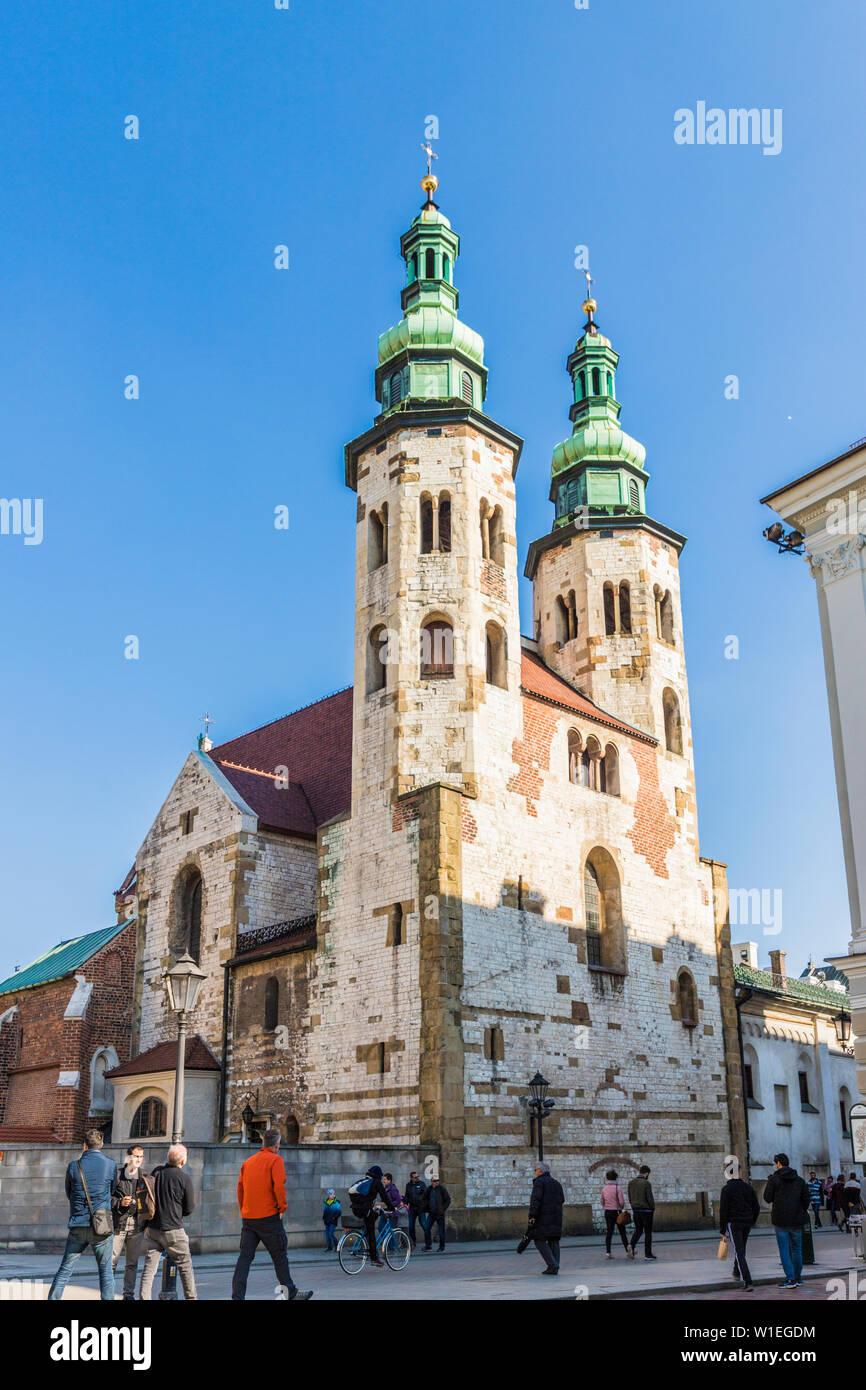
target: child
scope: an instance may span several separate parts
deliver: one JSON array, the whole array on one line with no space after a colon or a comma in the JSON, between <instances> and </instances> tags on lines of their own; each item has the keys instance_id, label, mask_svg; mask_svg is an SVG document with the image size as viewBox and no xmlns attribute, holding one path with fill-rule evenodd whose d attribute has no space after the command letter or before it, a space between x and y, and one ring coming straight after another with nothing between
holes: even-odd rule
<instances>
[{"instance_id":1,"label":"child","mask_svg":"<svg viewBox=\"0 0 866 1390\"><path fill-rule=\"evenodd\" d=\"M338 1246L336 1232L341 1216L341 1205L336 1196L336 1191L332 1188L327 1190L326 1196L324 1201L322 1217L325 1228L326 1238L326 1252L336 1251Z\"/></svg>"}]
</instances>

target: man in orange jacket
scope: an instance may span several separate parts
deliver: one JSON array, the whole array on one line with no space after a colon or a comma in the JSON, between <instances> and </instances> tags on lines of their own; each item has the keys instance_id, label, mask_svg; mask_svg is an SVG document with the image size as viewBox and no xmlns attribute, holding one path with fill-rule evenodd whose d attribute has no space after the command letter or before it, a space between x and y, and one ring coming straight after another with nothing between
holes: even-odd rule
<instances>
[{"instance_id":1,"label":"man in orange jacket","mask_svg":"<svg viewBox=\"0 0 866 1390\"><path fill-rule=\"evenodd\" d=\"M282 1218L287 1206L285 1190L286 1175L283 1161L278 1152L281 1137L278 1129L269 1129L264 1132L261 1150L241 1164L237 1192L242 1221L239 1256L232 1281L232 1300L245 1300L248 1274L260 1240L271 1257L280 1286L289 1300L310 1300L313 1291L299 1291L292 1280L287 1255L288 1244Z\"/></svg>"}]
</instances>

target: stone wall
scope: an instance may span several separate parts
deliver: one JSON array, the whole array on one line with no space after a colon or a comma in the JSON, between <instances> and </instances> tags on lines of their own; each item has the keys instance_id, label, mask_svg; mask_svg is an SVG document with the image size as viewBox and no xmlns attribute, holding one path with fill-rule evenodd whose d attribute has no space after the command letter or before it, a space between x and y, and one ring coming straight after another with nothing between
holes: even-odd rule
<instances>
[{"instance_id":1,"label":"stone wall","mask_svg":"<svg viewBox=\"0 0 866 1390\"><path fill-rule=\"evenodd\" d=\"M386 1145L368 1149L345 1146L300 1146L281 1149L286 1169L288 1209L285 1225L291 1246L317 1245L323 1241L321 1209L326 1189L334 1186L346 1212L348 1208L347 1189L375 1162L392 1173L402 1192L412 1168L421 1172L430 1149ZM63 1250L69 1209L64 1193L64 1176L68 1163L80 1157L80 1147L15 1146L4 1149L0 1170L2 1197L0 1204L0 1251L11 1243L32 1242L37 1250ZM240 1223L236 1192L240 1164L257 1149L248 1145L226 1144L222 1145L189 1145L189 1170L193 1179L197 1207L186 1223L194 1253L237 1251ZM145 1145L145 1172L164 1161L167 1146ZM123 1161L123 1150L110 1145L103 1151L119 1163Z\"/></svg>"}]
</instances>

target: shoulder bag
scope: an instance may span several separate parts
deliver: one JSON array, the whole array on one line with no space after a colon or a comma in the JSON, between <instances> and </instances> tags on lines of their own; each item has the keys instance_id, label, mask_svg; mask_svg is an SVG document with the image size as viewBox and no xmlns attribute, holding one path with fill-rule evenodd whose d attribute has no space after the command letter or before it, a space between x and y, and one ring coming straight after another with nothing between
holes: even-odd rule
<instances>
[{"instance_id":1,"label":"shoulder bag","mask_svg":"<svg viewBox=\"0 0 866 1390\"><path fill-rule=\"evenodd\" d=\"M94 1210L90 1197L81 1161L77 1161L77 1169L83 1188L91 1220L90 1225L94 1241L100 1242L113 1235L114 1227L111 1211L104 1208Z\"/></svg>"}]
</instances>

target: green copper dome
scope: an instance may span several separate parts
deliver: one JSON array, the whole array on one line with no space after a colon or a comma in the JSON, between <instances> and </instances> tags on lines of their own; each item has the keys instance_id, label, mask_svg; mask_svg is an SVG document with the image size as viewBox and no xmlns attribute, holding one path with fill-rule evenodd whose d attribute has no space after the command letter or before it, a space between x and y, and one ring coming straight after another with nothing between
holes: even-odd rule
<instances>
[{"instance_id":1,"label":"green copper dome","mask_svg":"<svg viewBox=\"0 0 866 1390\"><path fill-rule=\"evenodd\" d=\"M482 337L457 318L459 296L453 281L454 266L459 255L460 239L431 197L437 182L432 178L422 181L429 198L401 240L401 253L406 264L406 280L401 299L403 318L379 337L375 382L377 399L382 405L382 416L431 407L481 408L486 393L487 375Z\"/></svg>"},{"instance_id":2,"label":"green copper dome","mask_svg":"<svg viewBox=\"0 0 866 1390\"><path fill-rule=\"evenodd\" d=\"M573 434L555 447L552 460L550 497L556 506L555 527L569 524L577 508L587 508L592 515L645 514L645 490L648 477L644 468L645 447L625 432L619 424L620 405L615 396L615 379L619 358L608 339L600 334L594 321L595 301L589 298L583 306L589 317L584 330L566 364L573 381L574 392L570 415L573 422Z\"/></svg>"}]
</instances>

